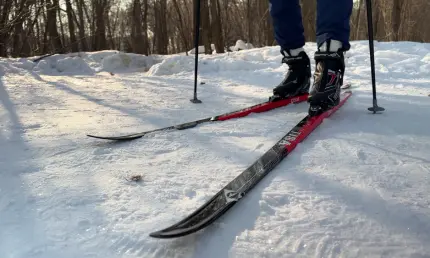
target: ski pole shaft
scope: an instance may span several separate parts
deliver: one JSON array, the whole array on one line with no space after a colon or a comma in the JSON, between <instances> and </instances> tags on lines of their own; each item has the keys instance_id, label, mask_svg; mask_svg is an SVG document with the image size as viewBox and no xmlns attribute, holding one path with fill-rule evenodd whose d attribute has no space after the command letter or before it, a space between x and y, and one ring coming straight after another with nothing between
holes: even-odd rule
<instances>
[{"instance_id":1,"label":"ski pole shaft","mask_svg":"<svg viewBox=\"0 0 430 258\"><path fill-rule=\"evenodd\" d=\"M197 103L201 103L201 102L197 97L197 90L198 70L198 61L199 47L200 27L200 1L202 0L196 0L195 3L195 53L195 65L194 84L194 94L193 98L190 102Z\"/></svg>"},{"instance_id":2,"label":"ski pole shaft","mask_svg":"<svg viewBox=\"0 0 430 258\"><path fill-rule=\"evenodd\" d=\"M370 52L371 70L372 83L373 101L373 106L369 108L367 109L375 114L379 111L384 111L385 109L377 105L376 89L375 66L374 47L373 26L373 18L372 5L371 0L366 0L367 18L368 27L369 47Z\"/></svg>"},{"instance_id":3,"label":"ski pole shaft","mask_svg":"<svg viewBox=\"0 0 430 258\"><path fill-rule=\"evenodd\" d=\"M366 0L367 11L368 29L369 45L370 53L371 69L372 85L373 95L373 99L376 99L376 82L375 69L374 50L374 46L373 27L372 6L371 0Z\"/></svg>"}]
</instances>

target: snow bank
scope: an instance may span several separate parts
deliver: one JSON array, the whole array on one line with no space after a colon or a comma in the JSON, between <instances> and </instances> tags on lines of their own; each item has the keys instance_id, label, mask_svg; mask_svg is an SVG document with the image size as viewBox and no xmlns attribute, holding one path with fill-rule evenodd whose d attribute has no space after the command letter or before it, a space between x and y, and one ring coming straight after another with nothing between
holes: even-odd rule
<instances>
[{"instance_id":1,"label":"snow bank","mask_svg":"<svg viewBox=\"0 0 430 258\"><path fill-rule=\"evenodd\" d=\"M159 62L158 58L153 56L145 56L136 54L124 53L117 53L112 55L106 56L101 62L101 70L114 73L114 72L129 71L137 71L135 70L142 71L148 71L155 63Z\"/></svg>"},{"instance_id":2,"label":"snow bank","mask_svg":"<svg viewBox=\"0 0 430 258\"><path fill-rule=\"evenodd\" d=\"M230 72L248 70L259 70L267 68L273 65L262 61L255 61L241 60L240 58L236 58L206 58L199 61L199 73L203 74L206 73L211 73L223 71L226 72ZM151 68L148 72L148 75L155 76L172 75L176 74L189 73L194 71L195 64L194 63L194 58L189 56L177 56L173 57L167 58L160 63L153 66Z\"/></svg>"},{"instance_id":3,"label":"snow bank","mask_svg":"<svg viewBox=\"0 0 430 258\"><path fill-rule=\"evenodd\" d=\"M14 73L33 72L46 75L92 75L103 71L113 73L136 72L146 72L150 76L161 76L194 73L194 55L145 56L131 53L127 53L111 50L92 52L82 52L66 54L58 54L46 57L37 62L25 58L13 59L0 59L0 73ZM199 74L245 71L260 71L271 70L277 72L285 70L286 66L281 63L282 56L280 55L278 46L274 47L254 48L251 43L246 43L242 40L238 40L235 45L230 48L233 52L229 52L221 54L205 55L199 55ZM430 67L430 44L425 44L410 42L399 42L395 44L388 42L375 42L375 53L377 69L377 76L384 76L389 73L393 76L406 72L412 75L419 76L427 74ZM347 52L347 67L358 73L370 71L370 66L361 67L350 66L349 63L364 62L369 63L368 45L367 41L353 41L351 50ZM315 43L307 43L305 48L311 58L316 48ZM199 51L204 53L204 46L200 46ZM212 50L216 49L212 44ZM191 49L190 54L195 52ZM315 60L311 59L312 65Z\"/></svg>"},{"instance_id":4,"label":"snow bank","mask_svg":"<svg viewBox=\"0 0 430 258\"><path fill-rule=\"evenodd\" d=\"M271 68L278 68L281 64L281 57L278 50L269 47L256 50L256 49L237 52L212 55L203 55L199 57L199 74L219 72L252 71L261 70ZM194 62L194 56L174 55L176 56L169 56L160 63L153 65L148 72L148 75L155 76L159 76L181 74L194 72L195 63Z\"/></svg>"},{"instance_id":5,"label":"snow bank","mask_svg":"<svg viewBox=\"0 0 430 258\"><path fill-rule=\"evenodd\" d=\"M68 58L61 59L57 61L56 66L56 70L61 73L66 74L64 73L69 73L74 74L72 73L86 74L90 74L94 73L94 70L89 67L87 63L81 58L77 57L66 57Z\"/></svg>"},{"instance_id":6,"label":"snow bank","mask_svg":"<svg viewBox=\"0 0 430 258\"><path fill-rule=\"evenodd\" d=\"M90 75L96 73L82 58L78 57L63 57L65 58L48 59L44 59L38 62L33 71L41 74L52 75L72 75L81 74Z\"/></svg>"},{"instance_id":7,"label":"snow bank","mask_svg":"<svg viewBox=\"0 0 430 258\"><path fill-rule=\"evenodd\" d=\"M0 59L0 69L1 75L8 73L23 73L34 72L38 74L57 76L55 75L90 75L105 71L113 73L144 71L148 71L151 66L157 63L161 62L162 57L158 56L145 56L137 54L128 53L124 53L108 50L110 51L84 52L65 54L58 54L46 57L37 61L37 57L30 58L6 59Z\"/></svg>"},{"instance_id":8,"label":"snow bank","mask_svg":"<svg viewBox=\"0 0 430 258\"><path fill-rule=\"evenodd\" d=\"M229 49L229 51L236 51L253 49L255 47L250 43L246 43L242 40L237 40L236 44L234 46L230 46ZM205 52L205 47L203 46L199 46L199 54L204 54ZM211 44L212 55L217 53L214 44ZM193 55L195 54L195 48L194 48L189 51L188 50L188 54Z\"/></svg>"},{"instance_id":9,"label":"snow bank","mask_svg":"<svg viewBox=\"0 0 430 258\"><path fill-rule=\"evenodd\" d=\"M199 51L198 49L199 53L198 51L199 54L204 54L205 52L205 46L200 46L198 47ZM195 53L195 48L194 48L189 51L188 52L189 55L194 55ZM216 53L213 51L215 51L215 47L214 44L211 44L211 50L214 52L212 53Z\"/></svg>"},{"instance_id":10,"label":"snow bank","mask_svg":"<svg viewBox=\"0 0 430 258\"><path fill-rule=\"evenodd\" d=\"M230 47L231 52L232 51L236 51L245 50L253 49L255 47L250 43L246 43L242 40L238 40L235 45L235 46Z\"/></svg>"},{"instance_id":11,"label":"snow bank","mask_svg":"<svg viewBox=\"0 0 430 258\"><path fill-rule=\"evenodd\" d=\"M119 53L119 51L111 50L107 50L103 51L91 52L87 53L85 60L86 59L88 63L95 64L98 66L102 63L104 59L108 57Z\"/></svg>"},{"instance_id":12,"label":"snow bank","mask_svg":"<svg viewBox=\"0 0 430 258\"><path fill-rule=\"evenodd\" d=\"M0 59L0 76L3 76L7 74L23 74L27 72L27 70L32 69L35 65L30 61L26 59L18 59L14 60L4 59Z\"/></svg>"}]
</instances>

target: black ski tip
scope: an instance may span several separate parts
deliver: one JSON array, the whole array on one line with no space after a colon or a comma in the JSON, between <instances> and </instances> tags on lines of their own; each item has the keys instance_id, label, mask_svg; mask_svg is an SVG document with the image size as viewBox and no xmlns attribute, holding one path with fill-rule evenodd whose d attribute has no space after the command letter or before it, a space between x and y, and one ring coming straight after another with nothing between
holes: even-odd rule
<instances>
[{"instance_id":1,"label":"black ski tip","mask_svg":"<svg viewBox=\"0 0 430 258\"><path fill-rule=\"evenodd\" d=\"M158 232L153 232L148 235L153 238L164 239L175 238L168 235L164 235L162 231L156 231Z\"/></svg>"},{"instance_id":2,"label":"black ski tip","mask_svg":"<svg viewBox=\"0 0 430 258\"><path fill-rule=\"evenodd\" d=\"M160 234L160 232L153 232L149 234L150 237L155 238L162 238Z\"/></svg>"},{"instance_id":3,"label":"black ski tip","mask_svg":"<svg viewBox=\"0 0 430 258\"><path fill-rule=\"evenodd\" d=\"M112 136L101 136L91 135L87 134L88 137L99 139L105 140L118 141L129 141L137 139L142 137L141 135L137 136L116 136L118 137Z\"/></svg>"},{"instance_id":4,"label":"black ski tip","mask_svg":"<svg viewBox=\"0 0 430 258\"><path fill-rule=\"evenodd\" d=\"M376 106L372 106L374 107L370 107L367 109L375 114L379 112L382 112L386 110L382 107Z\"/></svg>"},{"instance_id":5,"label":"black ski tip","mask_svg":"<svg viewBox=\"0 0 430 258\"><path fill-rule=\"evenodd\" d=\"M183 229L174 229L170 230L166 229L150 233L149 236L153 238L164 239L169 239L183 237L189 235L198 231L202 229L204 227L200 226L199 227L195 227Z\"/></svg>"}]
</instances>

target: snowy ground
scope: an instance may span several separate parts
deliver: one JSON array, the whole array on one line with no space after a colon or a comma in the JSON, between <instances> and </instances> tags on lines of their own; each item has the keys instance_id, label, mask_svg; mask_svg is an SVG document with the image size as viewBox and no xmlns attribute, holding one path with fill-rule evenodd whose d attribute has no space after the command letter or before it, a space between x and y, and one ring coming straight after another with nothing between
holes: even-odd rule
<instances>
[{"instance_id":1,"label":"snowy ground","mask_svg":"<svg viewBox=\"0 0 430 258\"><path fill-rule=\"evenodd\" d=\"M430 121L430 44L406 43L376 43L376 55L379 104L387 109L385 113L373 116L366 110L371 104L370 68L367 42L355 42L348 53L346 79L354 85L354 95L337 113L328 119L244 199L214 225L196 234L176 240L158 240L147 237L149 233L174 223L198 207L263 153L304 116L307 110L306 103L282 108L263 114L255 114L245 118L201 126L193 129L153 135L134 141L120 144L87 138L86 133L106 135L138 132L226 112L266 100L274 86L281 80L287 67L281 65L277 46L200 58L200 74L199 97L204 103L197 105L191 103L193 84L193 57L177 56L148 58L131 55L118 54L113 51L47 58L37 64L25 59L0 59L0 106L0 258L186 257L197 258L232 257L430 257ZM129 182L125 179L133 175L143 175L141 183ZM309 44L305 47L311 57L316 45Z\"/></svg>"}]
</instances>

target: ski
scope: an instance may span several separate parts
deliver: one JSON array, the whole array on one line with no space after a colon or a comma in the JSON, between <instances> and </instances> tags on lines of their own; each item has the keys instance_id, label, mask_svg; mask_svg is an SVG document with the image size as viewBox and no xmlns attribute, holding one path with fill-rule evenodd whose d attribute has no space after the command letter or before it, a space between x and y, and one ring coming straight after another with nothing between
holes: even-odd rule
<instances>
[{"instance_id":1,"label":"ski","mask_svg":"<svg viewBox=\"0 0 430 258\"><path fill-rule=\"evenodd\" d=\"M328 117L338 110L348 99L352 95L352 91L346 91L340 94L340 104L318 116L311 117L307 116L301 120L298 124L265 153L250 166L229 183L198 209L187 217L175 224L162 230L150 233L150 236L156 238L174 238L184 236L198 231L208 226L224 214L241 199L260 181L272 170L290 153L294 150L297 145L301 142Z\"/></svg>"},{"instance_id":2,"label":"ski","mask_svg":"<svg viewBox=\"0 0 430 258\"><path fill-rule=\"evenodd\" d=\"M270 111L270 110L289 105L290 104L299 103L308 100L308 94L304 94L302 95L273 102L264 102L248 107L235 111L219 115L189 122L148 131L126 135L118 136L106 136L86 135L89 137L100 139L116 141L125 141L134 140L142 137L148 134L162 131L181 130L192 128L200 124L211 122L219 121L223 121L235 118L245 117L251 113L258 113Z\"/></svg>"}]
</instances>

